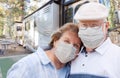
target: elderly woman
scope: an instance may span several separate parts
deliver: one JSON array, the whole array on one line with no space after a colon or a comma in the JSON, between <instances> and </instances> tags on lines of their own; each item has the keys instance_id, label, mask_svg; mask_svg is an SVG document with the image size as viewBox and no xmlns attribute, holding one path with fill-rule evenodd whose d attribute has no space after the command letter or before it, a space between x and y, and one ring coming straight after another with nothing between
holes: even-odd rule
<instances>
[{"instance_id":1,"label":"elderly woman","mask_svg":"<svg viewBox=\"0 0 120 78\"><path fill-rule=\"evenodd\" d=\"M68 62L74 59L76 59L75 58L79 52L81 44L81 42L78 36L78 31L79 31L78 27L74 24L70 23L68 23L63 26L57 31L52 35L50 44L51 48L51 49L45 51L40 48L38 48L37 52L34 53L22 59L13 65L9 70L7 74L7 78L63 78L67 77L68 73L70 69Z\"/></svg>"}]
</instances>

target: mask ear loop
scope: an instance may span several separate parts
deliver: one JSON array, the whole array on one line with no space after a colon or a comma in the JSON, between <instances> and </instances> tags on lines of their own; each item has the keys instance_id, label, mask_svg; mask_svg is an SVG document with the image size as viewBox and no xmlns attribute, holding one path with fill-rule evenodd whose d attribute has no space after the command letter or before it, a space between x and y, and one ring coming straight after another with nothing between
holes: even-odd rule
<instances>
[{"instance_id":1,"label":"mask ear loop","mask_svg":"<svg viewBox=\"0 0 120 78\"><path fill-rule=\"evenodd\" d=\"M102 30L104 37L103 39L98 46L98 47L105 41L106 37L106 32L107 34L106 29L106 22L103 23L105 23L103 27L102 25Z\"/></svg>"},{"instance_id":2,"label":"mask ear loop","mask_svg":"<svg viewBox=\"0 0 120 78\"><path fill-rule=\"evenodd\" d=\"M84 47L85 46L82 46L78 54L75 55L79 56L82 51Z\"/></svg>"}]
</instances>

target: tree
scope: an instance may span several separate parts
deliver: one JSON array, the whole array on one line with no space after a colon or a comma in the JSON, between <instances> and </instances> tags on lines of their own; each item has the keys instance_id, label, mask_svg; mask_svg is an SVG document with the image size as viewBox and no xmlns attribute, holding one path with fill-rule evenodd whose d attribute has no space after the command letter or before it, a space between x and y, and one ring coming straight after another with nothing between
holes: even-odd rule
<instances>
[{"instance_id":1,"label":"tree","mask_svg":"<svg viewBox=\"0 0 120 78\"><path fill-rule=\"evenodd\" d=\"M24 14L23 10L24 2L23 0L0 0L0 3L2 7L1 8L3 9L0 9L0 19L7 19L3 21L4 20L0 20L0 25L3 29L3 27L5 23L8 27L10 31L7 31L10 33L11 30L10 29L11 27L9 26L12 26L15 20L13 19L16 18L17 18L21 16L21 18ZM20 21L22 21L21 19ZM1 10L2 10L2 11L1 12ZM0 28L0 30L1 30L1 29Z\"/></svg>"}]
</instances>

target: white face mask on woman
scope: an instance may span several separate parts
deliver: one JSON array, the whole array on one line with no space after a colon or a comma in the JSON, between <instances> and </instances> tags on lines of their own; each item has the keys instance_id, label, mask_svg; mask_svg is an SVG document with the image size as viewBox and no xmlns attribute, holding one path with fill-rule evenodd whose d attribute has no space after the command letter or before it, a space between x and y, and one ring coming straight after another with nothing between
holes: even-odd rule
<instances>
[{"instance_id":1,"label":"white face mask on woman","mask_svg":"<svg viewBox=\"0 0 120 78\"><path fill-rule=\"evenodd\" d=\"M59 42L59 43L56 48L55 53L56 57L58 58L61 63L66 63L70 61L76 57L76 48L71 44L70 44L63 42Z\"/></svg>"},{"instance_id":2,"label":"white face mask on woman","mask_svg":"<svg viewBox=\"0 0 120 78\"><path fill-rule=\"evenodd\" d=\"M81 38L82 41L85 47L95 49L93 48L97 48L102 42L103 44L103 42L105 38L105 34L102 30L102 26L98 26L99 28L97 28L97 29L93 27L89 27L86 29L85 30L81 28L79 28L79 33L78 33L80 38ZM97 27L97 26L96 26L96 27Z\"/></svg>"}]
</instances>

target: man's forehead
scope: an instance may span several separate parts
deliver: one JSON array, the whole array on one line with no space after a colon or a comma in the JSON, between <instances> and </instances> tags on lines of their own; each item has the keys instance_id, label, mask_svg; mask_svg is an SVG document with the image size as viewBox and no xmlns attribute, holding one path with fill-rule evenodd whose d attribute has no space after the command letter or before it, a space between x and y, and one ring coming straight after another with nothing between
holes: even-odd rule
<instances>
[{"instance_id":1,"label":"man's forehead","mask_svg":"<svg viewBox=\"0 0 120 78\"><path fill-rule=\"evenodd\" d=\"M100 22L104 22L104 19L99 19L101 20L80 20L79 23L95 23Z\"/></svg>"}]
</instances>

